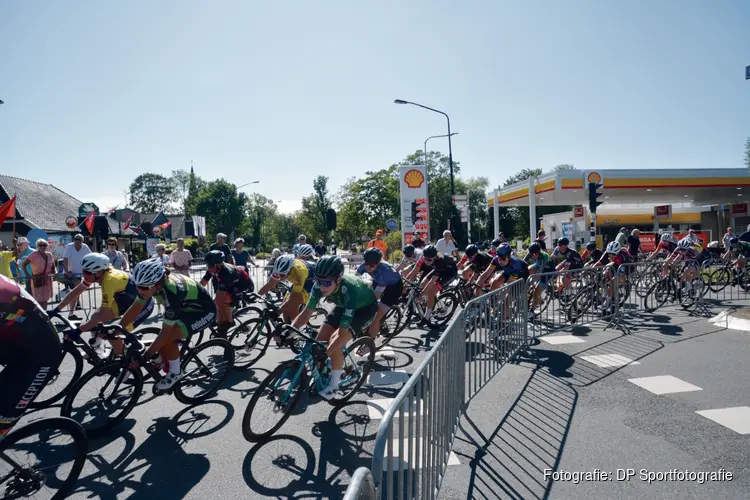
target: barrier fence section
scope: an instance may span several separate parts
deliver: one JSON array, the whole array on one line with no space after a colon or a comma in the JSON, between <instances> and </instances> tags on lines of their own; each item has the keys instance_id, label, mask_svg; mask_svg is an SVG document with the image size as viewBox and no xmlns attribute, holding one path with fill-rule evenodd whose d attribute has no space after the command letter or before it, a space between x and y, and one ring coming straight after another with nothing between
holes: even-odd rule
<instances>
[{"instance_id":1,"label":"barrier fence section","mask_svg":"<svg viewBox=\"0 0 750 500\"><path fill-rule=\"evenodd\" d=\"M347 489L343 500L375 500L376 496L376 492L371 471L365 467L361 467L357 469L352 477L351 483Z\"/></svg>"}]
</instances>

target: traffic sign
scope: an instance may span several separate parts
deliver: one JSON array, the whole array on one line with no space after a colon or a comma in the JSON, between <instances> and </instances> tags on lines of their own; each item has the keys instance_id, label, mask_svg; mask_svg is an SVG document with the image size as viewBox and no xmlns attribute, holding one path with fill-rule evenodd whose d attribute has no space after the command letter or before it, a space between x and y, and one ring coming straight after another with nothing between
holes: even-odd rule
<instances>
[{"instance_id":1,"label":"traffic sign","mask_svg":"<svg viewBox=\"0 0 750 500\"><path fill-rule=\"evenodd\" d=\"M671 218L672 213L672 209L671 205L664 205L660 206L654 206L654 215L656 220Z\"/></svg>"},{"instance_id":2,"label":"traffic sign","mask_svg":"<svg viewBox=\"0 0 750 500\"><path fill-rule=\"evenodd\" d=\"M84 203L79 206L78 213L78 217L85 217L91 212L95 212L95 216L99 214L99 209L97 205L93 203Z\"/></svg>"},{"instance_id":3,"label":"traffic sign","mask_svg":"<svg viewBox=\"0 0 750 500\"><path fill-rule=\"evenodd\" d=\"M578 206L574 207L574 218L577 219L583 219L585 216L585 211L583 206Z\"/></svg>"},{"instance_id":4,"label":"traffic sign","mask_svg":"<svg viewBox=\"0 0 750 500\"><path fill-rule=\"evenodd\" d=\"M392 219L390 219L386 221L386 227L389 231L393 231L397 229L398 225L396 220Z\"/></svg>"}]
</instances>

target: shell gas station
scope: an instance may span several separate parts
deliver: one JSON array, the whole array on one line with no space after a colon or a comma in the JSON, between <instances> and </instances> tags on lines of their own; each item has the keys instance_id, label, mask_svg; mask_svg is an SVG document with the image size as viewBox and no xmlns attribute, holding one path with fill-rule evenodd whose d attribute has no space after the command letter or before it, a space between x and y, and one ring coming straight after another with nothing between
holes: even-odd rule
<instances>
[{"instance_id":1,"label":"shell gas station","mask_svg":"<svg viewBox=\"0 0 750 500\"><path fill-rule=\"evenodd\" d=\"M495 234L499 232L499 207L529 207L533 214L538 206L575 206L574 210L541 216L541 227L545 230L548 249L556 239L565 236L579 245L590 240L591 214L589 208L589 182L600 184L598 201L604 203L597 208L595 222L599 247L614 238L621 227L640 229L643 250L653 249L656 235L660 232L686 233L693 228L705 242L722 239L727 227L732 227L739 234L750 224L750 175L745 168L719 169L567 170L550 173L495 190L488 198L488 205L494 210ZM535 236L537 231L537 217L531 217L529 233Z\"/></svg>"}]
</instances>

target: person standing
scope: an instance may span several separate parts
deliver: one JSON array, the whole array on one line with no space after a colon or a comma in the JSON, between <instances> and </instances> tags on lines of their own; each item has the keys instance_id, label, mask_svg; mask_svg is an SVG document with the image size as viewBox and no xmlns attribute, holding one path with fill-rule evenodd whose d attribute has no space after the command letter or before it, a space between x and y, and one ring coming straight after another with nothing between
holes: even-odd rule
<instances>
[{"instance_id":1,"label":"person standing","mask_svg":"<svg viewBox=\"0 0 750 500\"><path fill-rule=\"evenodd\" d=\"M728 249L729 247L729 241L734 235L732 227L727 227L726 232L722 239L722 245L724 249Z\"/></svg>"},{"instance_id":2,"label":"person standing","mask_svg":"<svg viewBox=\"0 0 750 500\"><path fill-rule=\"evenodd\" d=\"M111 266L116 269L127 272L129 268L129 263L123 252L119 251L117 247L118 243L117 239L113 237L107 238L107 250L103 254L109 258Z\"/></svg>"},{"instance_id":3,"label":"person standing","mask_svg":"<svg viewBox=\"0 0 750 500\"><path fill-rule=\"evenodd\" d=\"M537 235L535 242L539 244L542 250L546 252L547 251L546 242L546 233L544 229L539 229Z\"/></svg>"},{"instance_id":4,"label":"person standing","mask_svg":"<svg viewBox=\"0 0 750 500\"><path fill-rule=\"evenodd\" d=\"M209 252L215 250L221 251L224 255L224 262L234 265L234 260L232 257L231 251L226 241L226 234L222 233L218 233L216 237L216 242L210 245Z\"/></svg>"},{"instance_id":5,"label":"person standing","mask_svg":"<svg viewBox=\"0 0 750 500\"><path fill-rule=\"evenodd\" d=\"M293 245L292 252L295 258L298 256L298 251L300 247L307 244L306 241L306 237L303 233L298 236L298 242Z\"/></svg>"},{"instance_id":6,"label":"person standing","mask_svg":"<svg viewBox=\"0 0 750 500\"><path fill-rule=\"evenodd\" d=\"M11 262L15 261L14 251L7 248L7 246L3 246L2 241L0 241L0 275L13 279L13 275L11 269Z\"/></svg>"},{"instance_id":7,"label":"person standing","mask_svg":"<svg viewBox=\"0 0 750 500\"><path fill-rule=\"evenodd\" d=\"M64 253L63 264L66 276L74 288L80 284L82 276L82 258L92 252L84 242L83 235L79 233L74 236L74 241L67 244ZM77 300L71 306L69 317L72 320L78 320L81 318L76 317L74 313L75 309L81 306Z\"/></svg>"},{"instance_id":8,"label":"person standing","mask_svg":"<svg viewBox=\"0 0 750 500\"><path fill-rule=\"evenodd\" d=\"M440 254L448 256L457 257L458 254L454 239L453 240L452 234L449 230L443 231L443 238L439 239L436 245L437 250Z\"/></svg>"},{"instance_id":9,"label":"person standing","mask_svg":"<svg viewBox=\"0 0 750 500\"><path fill-rule=\"evenodd\" d=\"M29 246L28 241L26 237L19 237L16 244L17 250L17 271L19 280L29 293L31 293L31 277L33 273L31 265L21 266L20 263L24 261L33 251Z\"/></svg>"},{"instance_id":10,"label":"person standing","mask_svg":"<svg viewBox=\"0 0 750 500\"><path fill-rule=\"evenodd\" d=\"M382 230L378 229L375 234L375 238L368 243L367 248L378 248L381 252L383 260L387 260L387 246L383 239L384 234Z\"/></svg>"},{"instance_id":11,"label":"person standing","mask_svg":"<svg viewBox=\"0 0 750 500\"><path fill-rule=\"evenodd\" d=\"M627 228L626 227L622 227L616 237L615 241L619 244L622 249L626 246L628 239L629 232Z\"/></svg>"},{"instance_id":12,"label":"person standing","mask_svg":"<svg viewBox=\"0 0 750 500\"><path fill-rule=\"evenodd\" d=\"M327 248L324 244L323 240L319 240L317 245L314 248L316 254L319 258L325 256L327 252Z\"/></svg>"},{"instance_id":13,"label":"person standing","mask_svg":"<svg viewBox=\"0 0 750 500\"><path fill-rule=\"evenodd\" d=\"M48 242L41 238L36 241L36 250L31 252L21 263L21 267L24 268L28 265L32 270L31 280L32 286L32 294L35 300L46 310L47 305L53 294L52 288L53 280L52 278L55 272L55 258L53 254L48 251Z\"/></svg>"},{"instance_id":14,"label":"person standing","mask_svg":"<svg viewBox=\"0 0 750 500\"><path fill-rule=\"evenodd\" d=\"M637 229L633 229L631 233L627 238L628 251L634 260L634 262L638 262L638 257L641 252L641 244L639 236L641 231Z\"/></svg>"},{"instance_id":15,"label":"person standing","mask_svg":"<svg viewBox=\"0 0 750 500\"><path fill-rule=\"evenodd\" d=\"M244 238L237 238L234 243L234 247L235 247L232 251L232 256L236 265L242 267L247 271L248 269L248 262L257 268L257 265L251 256L248 250L244 249Z\"/></svg>"},{"instance_id":16,"label":"person standing","mask_svg":"<svg viewBox=\"0 0 750 500\"><path fill-rule=\"evenodd\" d=\"M170 262L176 273L186 276L189 276L189 271L192 260L192 255L189 249L185 249L184 244L184 238L178 238L176 242L176 249L171 252L170 257Z\"/></svg>"}]
</instances>

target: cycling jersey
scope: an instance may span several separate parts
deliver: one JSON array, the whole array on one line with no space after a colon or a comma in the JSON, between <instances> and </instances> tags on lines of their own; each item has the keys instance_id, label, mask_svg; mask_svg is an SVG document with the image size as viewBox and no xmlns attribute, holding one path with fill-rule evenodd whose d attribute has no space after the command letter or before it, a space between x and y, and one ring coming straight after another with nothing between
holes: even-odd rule
<instances>
[{"instance_id":1,"label":"cycling jersey","mask_svg":"<svg viewBox=\"0 0 750 500\"><path fill-rule=\"evenodd\" d=\"M408 257L404 255L401 261L401 264L406 263L415 263L421 258L422 254L422 250L420 249L415 249L415 250L411 257Z\"/></svg>"},{"instance_id":2,"label":"cycling jersey","mask_svg":"<svg viewBox=\"0 0 750 500\"><path fill-rule=\"evenodd\" d=\"M660 253L658 252L664 251L670 254L677 248L677 244L673 242L666 242L660 241L655 250L655 253Z\"/></svg>"},{"instance_id":3,"label":"cycling jersey","mask_svg":"<svg viewBox=\"0 0 750 500\"><path fill-rule=\"evenodd\" d=\"M504 277L508 280L523 279L527 279L529 276L528 266L525 261L513 255L511 255L505 265L501 265L497 256L493 260L491 265L494 267L496 272L501 272Z\"/></svg>"},{"instance_id":4,"label":"cycling jersey","mask_svg":"<svg viewBox=\"0 0 750 500\"><path fill-rule=\"evenodd\" d=\"M700 245L694 244L686 249L682 249L678 246L674 253L680 257L687 260L695 260L701 262L705 256L704 256L702 247Z\"/></svg>"},{"instance_id":5,"label":"cycling jersey","mask_svg":"<svg viewBox=\"0 0 750 500\"><path fill-rule=\"evenodd\" d=\"M224 291L229 293L233 296L241 292L246 291L254 291L254 285L247 272L243 268L224 263L218 274L214 275L207 271L202 279L207 281L211 279L213 287L215 291Z\"/></svg>"},{"instance_id":6,"label":"cycling jersey","mask_svg":"<svg viewBox=\"0 0 750 500\"><path fill-rule=\"evenodd\" d=\"M194 333L201 331L212 324L216 315L216 307L213 300L207 290L190 278L180 274L172 273L166 279L161 289L154 297L159 304L163 304L165 309L163 325L176 325L182 330L184 339ZM145 300L139 296L136 300L139 304L144 304Z\"/></svg>"},{"instance_id":7,"label":"cycling jersey","mask_svg":"<svg viewBox=\"0 0 750 500\"><path fill-rule=\"evenodd\" d=\"M307 295L312 289L314 282L314 264L310 262L296 259L286 279L288 281L292 284L292 292Z\"/></svg>"},{"instance_id":8,"label":"cycling jersey","mask_svg":"<svg viewBox=\"0 0 750 500\"><path fill-rule=\"evenodd\" d=\"M530 253L527 254L524 260L529 266L534 265L541 271L551 266L551 259L549 254L544 251L540 251L537 258L533 258L532 254Z\"/></svg>"},{"instance_id":9,"label":"cycling jersey","mask_svg":"<svg viewBox=\"0 0 750 500\"><path fill-rule=\"evenodd\" d=\"M561 251L559 246L556 247L551 256L552 258L557 260L558 256L562 261L569 263L572 269L579 268L583 266L583 261L580 254L575 250L568 246L565 251Z\"/></svg>"},{"instance_id":10,"label":"cycling jersey","mask_svg":"<svg viewBox=\"0 0 750 500\"><path fill-rule=\"evenodd\" d=\"M336 309L340 309L337 324L332 326L340 328L349 328L352 324L357 310L370 309L374 303L377 312L377 302L375 294L372 288L363 279L346 274L342 276L337 289L330 295L326 297L330 302L336 305ZM319 287L316 283L312 289L307 305L307 309L315 309L323 295ZM355 327L363 325L354 324L355 329L360 329Z\"/></svg>"},{"instance_id":11,"label":"cycling jersey","mask_svg":"<svg viewBox=\"0 0 750 500\"><path fill-rule=\"evenodd\" d=\"M438 291L441 291L443 287L449 285L456 277L458 273L457 264L455 260L448 256L442 255L435 258L431 264L426 264L423 255L415 265L421 271L421 275L425 276L429 273L434 270L434 275L438 277L437 284Z\"/></svg>"},{"instance_id":12,"label":"cycling jersey","mask_svg":"<svg viewBox=\"0 0 750 500\"><path fill-rule=\"evenodd\" d=\"M750 257L750 243L740 240L736 246L732 247L732 251L736 251L738 255L746 258Z\"/></svg>"},{"instance_id":13,"label":"cycling jersey","mask_svg":"<svg viewBox=\"0 0 750 500\"><path fill-rule=\"evenodd\" d=\"M589 249L584 250L584 252L581 257L588 262L598 262L602 257L602 253L603 253L601 249L596 248L592 251L587 250Z\"/></svg>"},{"instance_id":14,"label":"cycling jersey","mask_svg":"<svg viewBox=\"0 0 750 500\"><path fill-rule=\"evenodd\" d=\"M45 312L34 298L23 288L7 277L0 275L0 364L6 365L0 372L0 442L21 417L29 406L42 391L51 378L57 375L56 370L61 360L61 345L58 333Z\"/></svg>"},{"instance_id":15,"label":"cycling jersey","mask_svg":"<svg viewBox=\"0 0 750 500\"><path fill-rule=\"evenodd\" d=\"M607 265L613 262L617 268L618 267L623 264L627 263L631 261L631 257L628 251L624 249L621 249L620 252L613 257L608 253L604 252L599 262L603 265Z\"/></svg>"},{"instance_id":16,"label":"cycling jersey","mask_svg":"<svg viewBox=\"0 0 750 500\"><path fill-rule=\"evenodd\" d=\"M489 266L493 259L493 256L488 253L483 251L479 251L470 261L465 254L457 266L460 267L469 260L471 269L476 272L482 272Z\"/></svg>"},{"instance_id":17,"label":"cycling jersey","mask_svg":"<svg viewBox=\"0 0 750 500\"><path fill-rule=\"evenodd\" d=\"M111 310L115 318L120 316L131 307L138 297L137 289L129 273L112 268L103 273L101 285L102 302L101 307L102 308ZM132 325L125 325L126 331L132 331L133 328L138 326L147 319L153 310L153 301L150 300L146 302L142 311L134 321ZM88 288L91 285L83 280L84 286Z\"/></svg>"},{"instance_id":18,"label":"cycling jersey","mask_svg":"<svg viewBox=\"0 0 750 500\"><path fill-rule=\"evenodd\" d=\"M399 284L401 281L401 277L399 273L395 271L391 265L381 261L376 268L371 272L367 271L366 266L364 263L360 265L356 273L357 276L360 276L366 272L373 278L373 286L377 292L382 292L386 287Z\"/></svg>"}]
</instances>

